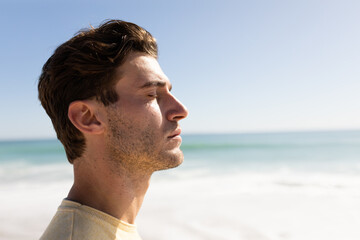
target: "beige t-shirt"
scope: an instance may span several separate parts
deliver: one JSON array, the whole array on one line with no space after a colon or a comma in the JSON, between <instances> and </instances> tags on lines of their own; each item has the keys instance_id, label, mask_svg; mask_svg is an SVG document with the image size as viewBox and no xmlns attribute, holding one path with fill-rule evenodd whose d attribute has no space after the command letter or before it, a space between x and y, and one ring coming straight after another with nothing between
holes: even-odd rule
<instances>
[{"instance_id":1,"label":"beige t-shirt","mask_svg":"<svg viewBox=\"0 0 360 240\"><path fill-rule=\"evenodd\" d=\"M56 213L40 240L141 240L135 225L129 224L93 208L71 201L63 200Z\"/></svg>"}]
</instances>

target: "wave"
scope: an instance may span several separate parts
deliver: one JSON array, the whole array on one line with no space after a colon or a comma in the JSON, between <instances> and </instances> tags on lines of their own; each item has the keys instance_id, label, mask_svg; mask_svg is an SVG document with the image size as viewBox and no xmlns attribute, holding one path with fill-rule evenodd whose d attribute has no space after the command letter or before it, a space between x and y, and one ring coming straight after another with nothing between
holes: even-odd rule
<instances>
[{"instance_id":1,"label":"wave","mask_svg":"<svg viewBox=\"0 0 360 240\"><path fill-rule=\"evenodd\" d=\"M52 182L64 181L68 181L72 179L72 168L69 164L65 163L39 164L34 164L26 161L18 160L13 162L0 164L0 186L5 186L17 184L28 184L30 185L35 183L40 184L46 184Z\"/></svg>"},{"instance_id":2,"label":"wave","mask_svg":"<svg viewBox=\"0 0 360 240\"><path fill-rule=\"evenodd\" d=\"M185 142L180 146L184 150L200 150L233 149L294 149L303 148L301 149L307 148L311 149L320 148L334 148L332 147L340 148L345 147L349 148L356 147L360 146L357 144L353 144L339 145L338 143L318 144L295 143L293 144L271 144L261 143L247 144L225 143L195 143L189 144Z\"/></svg>"}]
</instances>

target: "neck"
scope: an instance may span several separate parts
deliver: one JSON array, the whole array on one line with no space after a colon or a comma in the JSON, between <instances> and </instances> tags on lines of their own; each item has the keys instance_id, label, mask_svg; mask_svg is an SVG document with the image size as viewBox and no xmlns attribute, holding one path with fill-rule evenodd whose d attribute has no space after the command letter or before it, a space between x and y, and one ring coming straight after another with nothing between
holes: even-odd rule
<instances>
[{"instance_id":1,"label":"neck","mask_svg":"<svg viewBox=\"0 0 360 240\"><path fill-rule=\"evenodd\" d=\"M115 174L109 165L97 163L94 159L84 158L79 158L74 161L74 183L68 195L67 199L78 202L106 213L114 217L131 224L134 224L137 215L141 207L144 197L150 182L151 174L138 174L129 172L124 169L119 169Z\"/></svg>"}]
</instances>

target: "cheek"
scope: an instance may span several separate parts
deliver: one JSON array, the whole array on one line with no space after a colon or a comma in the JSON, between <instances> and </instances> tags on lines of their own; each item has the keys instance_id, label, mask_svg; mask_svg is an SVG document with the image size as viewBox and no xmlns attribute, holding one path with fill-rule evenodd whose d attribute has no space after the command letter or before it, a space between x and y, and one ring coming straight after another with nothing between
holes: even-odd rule
<instances>
[{"instance_id":1,"label":"cheek","mask_svg":"<svg viewBox=\"0 0 360 240\"><path fill-rule=\"evenodd\" d=\"M121 114L124 120L126 118L126 122L131 125L138 129L156 131L157 129L161 129L164 121L163 118L163 114L161 108L156 100L148 102L144 102L144 100L138 99L140 100L126 101L122 102L119 106L119 109L121 109Z\"/></svg>"},{"instance_id":2,"label":"cheek","mask_svg":"<svg viewBox=\"0 0 360 240\"><path fill-rule=\"evenodd\" d=\"M161 127L163 123L163 115L159 106L156 101L152 101L151 103L147 104L146 108L145 112L146 111L144 118L145 119L147 119L147 122L154 126L155 125L159 127Z\"/></svg>"}]
</instances>

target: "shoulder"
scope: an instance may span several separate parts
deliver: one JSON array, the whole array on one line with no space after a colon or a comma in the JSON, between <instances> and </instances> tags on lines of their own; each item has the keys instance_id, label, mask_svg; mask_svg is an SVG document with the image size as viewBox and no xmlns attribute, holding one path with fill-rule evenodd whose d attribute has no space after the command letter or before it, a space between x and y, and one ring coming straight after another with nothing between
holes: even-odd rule
<instances>
[{"instance_id":1,"label":"shoulder","mask_svg":"<svg viewBox=\"0 0 360 240\"><path fill-rule=\"evenodd\" d=\"M40 240L72 240L73 231L74 227L74 215L75 213L73 209L61 209L61 205L52 220L46 229Z\"/></svg>"},{"instance_id":2,"label":"shoulder","mask_svg":"<svg viewBox=\"0 0 360 240\"><path fill-rule=\"evenodd\" d=\"M40 240L81 240L85 239L90 240L96 240L100 239L105 240L115 240L128 239L141 240L134 225L127 225L112 217L95 209L85 206L75 202L64 200L44 233Z\"/></svg>"}]
</instances>

